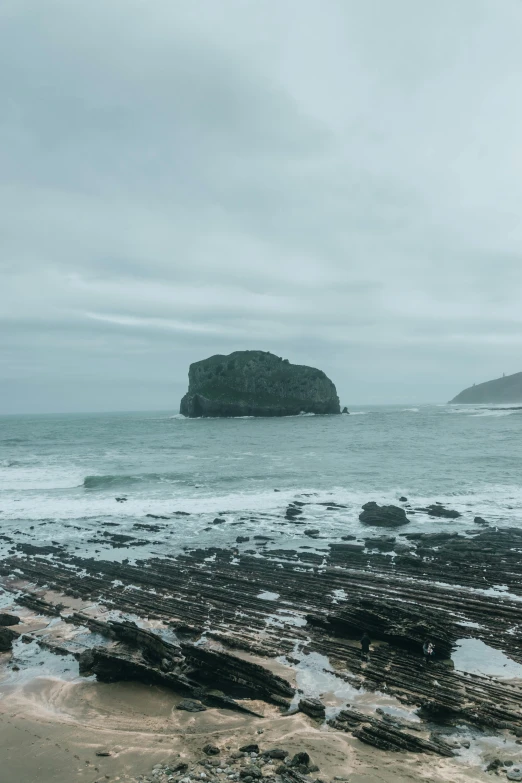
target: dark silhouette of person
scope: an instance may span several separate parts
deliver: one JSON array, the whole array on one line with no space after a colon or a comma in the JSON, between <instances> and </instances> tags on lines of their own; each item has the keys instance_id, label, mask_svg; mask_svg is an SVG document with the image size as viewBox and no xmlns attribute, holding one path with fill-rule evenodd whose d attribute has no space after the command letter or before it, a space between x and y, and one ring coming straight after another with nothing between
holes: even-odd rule
<instances>
[{"instance_id":1,"label":"dark silhouette of person","mask_svg":"<svg viewBox=\"0 0 522 783\"><path fill-rule=\"evenodd\" d=\"M361 648L361 655L364 659L368 656L370 648L371 641L369 636L367 632L364 632L360 640Z\"/></svg>"},{"instance_id":2,"label":"dark silhouette of person","mask_svg":"<svg viewBox=\"0 0 522 783\"><path fill-rule=\"evenodd\" d=\"M435 648L431 640L428 637L423 644L423 654L425 659L425 663L428 664L432 658L434 653Z\"/></svg>"}]
</instances>

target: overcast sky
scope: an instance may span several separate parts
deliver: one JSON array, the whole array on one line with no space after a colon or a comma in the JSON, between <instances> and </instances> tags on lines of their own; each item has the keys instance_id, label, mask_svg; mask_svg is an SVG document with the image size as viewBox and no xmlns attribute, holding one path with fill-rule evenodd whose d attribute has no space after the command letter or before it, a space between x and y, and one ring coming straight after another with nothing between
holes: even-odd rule
<instances>
[{"instance_id":1,"label":"overcast sky","mask_svg":"<svg viewBox=\"0 0 522 783\"><path fill-rule=\"evenodd\" d=\"M0 17L0 413L178 408L191 361L240 349L259 348L324 370L336 384L342 403L444 402L469 384L522 370L522 7L520 0L41 0L1 0Z\"/></svg>"}]
</instances>

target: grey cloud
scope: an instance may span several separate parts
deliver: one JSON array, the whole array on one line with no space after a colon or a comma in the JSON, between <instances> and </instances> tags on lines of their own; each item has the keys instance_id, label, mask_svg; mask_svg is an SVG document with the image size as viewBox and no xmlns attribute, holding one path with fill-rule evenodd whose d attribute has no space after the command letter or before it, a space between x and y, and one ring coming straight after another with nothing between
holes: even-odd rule
<instances>
[{"instance_id":1,"label":"grey cloud","mask_svg":"<svg viewBox=\"0 0 522 783\"><path fill-rule=\"evenodd\" d=\"M521 368L522 230L518 214L522 191L519 163L522 7L514 0L445 0L433 5L412 0L334 0L330 3L223 0L219 3L121 0L72 3L68 0L4 0L0 9L0 276L0 411L175 407L191 362L208 354L250 347L270 349L295 361L319 365L335 379L344 402L443 401L469 383Z\"/></svg>"}]
</instances>

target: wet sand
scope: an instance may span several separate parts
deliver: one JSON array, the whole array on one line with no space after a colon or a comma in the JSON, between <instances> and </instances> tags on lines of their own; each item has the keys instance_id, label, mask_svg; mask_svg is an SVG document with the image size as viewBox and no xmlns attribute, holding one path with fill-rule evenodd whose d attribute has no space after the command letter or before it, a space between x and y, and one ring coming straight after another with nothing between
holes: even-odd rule
<instances>
[{"instance_id":1,"label":"wet sand","mask_svg":"<svg viewBox=\"0 0 522 783\"><path fill-rule=\"evenodd\" d=\"M412 781L467 783L489 777L474 768L464 768L453 760L421 757L414 754L389 754L365 747L351 736L320 730L302 712L286 717L277 714L277 710L259 704L266 717L258 720L218 709L192 715L173 709L177 700L172 694L159 688L129 683L110 684L69 682L44 677L33 680L23 686L9 686L0 700L0 756L2 760L2 780L16 780L34 783L70 783L73 779L84 783L113 782L130 783L141 775L149 775L154 765L178 760L195 761L203 757L202 748L208 741L235 750L245 742L257 742L266 747L284 747L292 753L306 749L320 768L320 779L348 778L351 783L404 783ZM110 752L111 756L97 757L96 751Z\"/></svg>"},{"instance_id":2,"label":"wet sand","mask_svg":"<svg viewBox=\"0 0 522 783\"><path fill-rule=\"evenodd\" d=\"M9 667L11 653L0 656L0 757L2 761L2 780L17 780L29 783L103 783L133 783L141 776L149 776L154 765L185 761L192 764L205 757L201 749L210 742L233 752L250 741L266 747L283 747L292 754L306 749L320 769L318 776L321 780L347 779L352 783L406 783L420 780L429 783L464 783L489 778L473 765L466 766L456 760L402 753L389 754L364 745L350 735L331 731L301 713L283 716L277 707L261 702L248 701L248 706L265 717L257 718L219 709L193 714L175 709L182 697L164 688L131 682L101 683L92 678L77 678L77 663L36 647L36 655L18 672ZM79 630L57 618L49 619L22 608L17 611L22 621L16 628L21 634L30 633L57 642L73 642ZM237 656L263 665L296 685L296 674L292 668L274 659L265 659L237 650ZM99 613L101 607L89 606L76 599L62 597L69 607ZM337 701L332 694L323 693L325 703ZM48 675L46 666L55 667L57 674ZM47 591L43 594L48 599L57 596ZM23 653L30 648L20 644ZM111 754L97 757L97 752Z\"/></svg>"}]
</instances>

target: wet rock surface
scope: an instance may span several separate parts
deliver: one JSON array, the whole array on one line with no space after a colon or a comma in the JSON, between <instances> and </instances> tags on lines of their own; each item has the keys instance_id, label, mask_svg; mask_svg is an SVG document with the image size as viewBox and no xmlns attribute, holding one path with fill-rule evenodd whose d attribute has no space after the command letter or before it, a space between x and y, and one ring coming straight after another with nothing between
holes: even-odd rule
<instances>
[{"instance_id":1,"label":"wet rock surface","mask_svg":"<svg viewBox=\"0 0 522 783\"><path fill-rule=\"evenodd\" d=\"M419 717L418 724L394 722L384 715L367 715L342 705L328 722L330 730L349 731L363 742L388 751L403 750L452 756L456 749L433 734L433 727L465 725L493 733L522 736L522 688L519 681L505 682L502 676L459 671L450 661L462 639L476 639L504 653L513 662L521 663L522 531L514 528L498 529L477 524L470 530L384 534L323 545L306 537L318 549L267 548L268 536L255 535L258 553L239 552L237 546L188 549L179 555L131 562L82 557L58 547L51 554L42 547L15 549L0 562L0 574L20 606L46 618L66 621L83 633L85 648L43 636L38 643L76 657L82 674L95 674L101 681L133 680L164 685L180 695L178 709L192 712L217 707L258 715L262 702L287 710L292 699L313 720L324 721L324 707L315 693L296 693L288 680L271 672L271 661L278 656L293 667L313 652L325 657L340 683L348 683L362 693L385 693ZM102 613L76 611L63 606L68 596L120 615L130 614L134 619L105 619ZM289 504L281 525L296 524L307 511L308 500ZM435 658L426 666L421 645L428 635L435 644ZM373 643L368 658L361 658L359 641L362 631L368 631ZM302 769L286 764L280 779L297 783ZM8 652L18 635L6 625L0 631L12 639L6 643ZM335 504L324 505L325 518ZM21 579L32 586L30 590L20 587ZM314 537L320 526L307 529Z\"/></svg>"},{"instance_id":2,"label":"wet rock surface","mask_svg":"<svg viewBox=\"0 0 522 783\"><path fill-rule=\"evenodd\" d=\"M19 635L18 633L6 627L0 627L0 652L7 652L12 650L12 646L13 642Z\"/></svg>"},{"instance_id":3,"label":"wet rock surface","mask_svg":"<svg viewBox=\"0 0 522 783\"><path fill-rule=\"evenodd\" d=\"M407 524L409 520L404 509L400 507L392 505L384 506L380 506L374 501L365 504L362 511L359 516L359 520L365 525L383 527L397 527Z\"/></svg>"},{"instance_id":4,"label":"wet rock surface","mask_svg":"<svg viewBox=\"0 0 522 783\"><path fill-rule=\"evenodd\" d=\"M298 706L300 711L315 719L325 719L325 706L318 698L306 698L300 700Z\"/></svg>"},{"instance_id":5,"label":"wet rock surface","mask_svg":"<svg viewBox=\"0 0 522 783\"><path fill-rule=\"evenodd\" d=\"M426 513L430 516L434 517L452 519L456 519L460 517L461 513L455 510L445 508L441 503L436 503L424 508L418 508L415 510Z\"/></svg>"}]
</instances>

